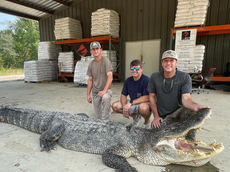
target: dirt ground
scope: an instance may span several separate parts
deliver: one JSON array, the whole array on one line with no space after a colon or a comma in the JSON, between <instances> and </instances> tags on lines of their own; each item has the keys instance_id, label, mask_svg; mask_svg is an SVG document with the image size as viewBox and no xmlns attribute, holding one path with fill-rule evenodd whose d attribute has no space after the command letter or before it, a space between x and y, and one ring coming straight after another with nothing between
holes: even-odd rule
<instances>
[{"instance_id":1,"label":"dirt ground","mask_svg":"<svg viewBox=\"0 0 230 172\"><path fill-rule=\"evenodd\" d=\"M0 172L16 172L20 171L27 172L38 172L42 171L47 172L62 172L66 171L73 172L112 172L116 171L102 164L101 155L90 154L67 150L57 145L57 151L53 151L50 153L40 152L39 141L39 135L12 125L3 123L0 123ZM26 83L22 80L15 81L4 81L0 82L0 105L9 105L17 107L37 109L52 111L58 111L72 113L78 113L83 112L87 114L91 117L94 117L93 106L86 101L86 87L77 87L72 83L46 82L48 83ZM223 143L225 147L224 151L212 159L205 165L197 168L177 165L159 166L154 166L146 165L133 158L128 159L132 166L136 167L139 172L153 171L156 172L207 172L228 172L230 169L230 162L229 158L230 150L230 140L229 135L230 129L229 125L230 121L230 92L224 92L221 90L210 90L209 94L204 93L198 94L192 94L192 98L197 103L210 106L212 109L212 119L206 121L202 128L202 131L197 133L197 139L209 143L213 142L215 140ZM112 102L113 102L119 99L123 83L113 83L111 87L113 94ZM111 113L110 120L121 121L125 123L132 122L132 120L123 118L122 115L115 113Z\"/></svg>"}]
</instances>

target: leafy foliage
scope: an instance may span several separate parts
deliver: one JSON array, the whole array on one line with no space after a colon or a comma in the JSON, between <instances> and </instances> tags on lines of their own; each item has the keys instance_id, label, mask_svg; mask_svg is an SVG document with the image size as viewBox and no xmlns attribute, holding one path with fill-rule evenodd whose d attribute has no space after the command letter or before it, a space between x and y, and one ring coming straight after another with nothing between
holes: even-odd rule
<instances>
[{"instance_id":1,"label":"leafy foliage","mask_svg":"<svg viewBox=\"0 0 230 172\"><path fill-rule=\"evenodd\" d=\"M8 28L8 29L0 31L0 69L17 68L23 68L24 61L35 60L37 59L37 52L38 48L39 36L38 22L21 18L19 18L14 22L7 22Z\"/></svg>"}]
</instances>

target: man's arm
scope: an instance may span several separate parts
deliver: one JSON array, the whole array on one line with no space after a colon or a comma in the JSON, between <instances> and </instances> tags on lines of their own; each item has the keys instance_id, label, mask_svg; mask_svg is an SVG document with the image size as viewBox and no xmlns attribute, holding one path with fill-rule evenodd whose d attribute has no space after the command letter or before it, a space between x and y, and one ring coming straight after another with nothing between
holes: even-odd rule
<instances>
[{"instance_id":1,"label":"man's arm","mask_svg":"<svg viewBox=\"0 0 230 172\"><path fill-rule=\"evenodd\" d=\"M144 95L146 96L142 96L134 100L133 101L133 105L140 104L140 103L149 102L149 95Z\"/></svg>"},{"instance_id":2,"label":"man's arm","mask_svg":"<svg viewBox=\"0 0 230 172\"><path fill-rule=\"evenodd\" d=\"M160 121L163 122L163 119L159 116L156 102L155 95L156 97L155 93L149 93L149 100L151 109L153 113L154 119L152 125L152 127L158 128L162 127L160 125Z\"/></svg>"},{"instance_id":3,"label":"man's arm","mask_svg":"<svg viewBox=\"0 0 230 172\"><path fill-rule=\"evenodd\" d=\"M126 96L122 94L121 93L120 100L122 106L123 112L123 116L127 118L129 118L129 109L131 106L131 105L129 102L127 105L127 96Z\"/></svg>"},{"instance_id":4,"label":"man's arm","mask_svg":"<svg viewBox=\"0 0 230 172\"><path fill-rule=\"evenodd\" d=\"M183 106L187 108L192 110L197 111L200 109L205 108L209 108L211 107L200 105L198 104L193 101L190 95L190 93L185 93L187 94L182 94L182 102Z\"/></svg>"},{"instance_id":5,"label":"man's arm","mask_svg":"<svg viewBox=\"0 0 230 172\"><path fill-rule=\"evenodd\" d=\"M89 77L88 79L87 92L87 101L90 103L92 103L92 99L90 95L90 94L92 87L93 81L92 77Z\"/></svg>"},{"instance_id":6,"label":"man's arm","mask_svg":"<svg viewBox=\"0 0 230 172\"><path fill-rule=\"evenodd\" d=\"M126 96L122 94L121 93L120 100L122 107L124 107L126 105L127 101L127 96Z\"/></svg>"},{"instance_id":7,"label":"man's arm","mask_svg":"<svg viewBox=\"0 0 230 172\"><path fill-rule=\"evenodd\" d=\"M106 93L110 86L113 80L113 75L112 71L111 71L107 73L107 81L105 86L103 90L101 91L99 91L98 95L101 96L102 96Z\"/></svg>"}]
</instances>

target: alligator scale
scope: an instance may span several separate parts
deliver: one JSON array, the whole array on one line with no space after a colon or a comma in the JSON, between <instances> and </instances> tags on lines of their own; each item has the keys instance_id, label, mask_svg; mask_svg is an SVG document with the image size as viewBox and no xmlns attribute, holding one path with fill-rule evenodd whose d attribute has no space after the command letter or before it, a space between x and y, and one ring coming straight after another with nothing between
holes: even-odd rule
<instances>
[{"instance_id":1,"label":"alligator scale","mask_svg":"<svg viewBox=\"0 0 230 172\"><path fill-rule=\"evenodd\" d=\"M151 165L158 165L177 164L193 166L200 166L206 163L214 156L220 153L224 148L224 146L215 142L211 144L207 144L200 141L189 141L182 138L189 130L200 128L205 119L209 118L211 114L211 109L201 109L196 113L183 107L165 118L161 128L157 129L144 129L128 124L106 120L103 121L90 118L85 114L83 113L73 115L68 113L54 112L8 107L0 107L0 121L3 122L17 125L33 132L40 133L40 146L43 151L50 151L51 149L55 149L55 144L57 141L59 145L67 149L77 151L98 154L102 154L102 161L109 167L114 168L121 172L136 172L137 170L129 164L126 159L132 156L139 160L140 162Z\"/></svg>"}]
</instances>

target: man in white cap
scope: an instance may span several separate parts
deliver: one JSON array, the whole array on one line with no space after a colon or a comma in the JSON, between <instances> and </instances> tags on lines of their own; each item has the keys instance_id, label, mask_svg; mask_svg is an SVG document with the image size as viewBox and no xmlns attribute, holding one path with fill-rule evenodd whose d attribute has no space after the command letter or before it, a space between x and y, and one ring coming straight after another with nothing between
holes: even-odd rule
<instances>
[{"instance_id":1,"label":"man in white cap","mask_svg":"<svg viewBox=\"0 0 230 172\"><path fill-rule=\"evenodd\" d=\"M95 112L96 118L101 119L109 119L109 115L111 114L111 104L112 92L110 88L110 86L113 80L113 75L112 71L113 69L110 60L105 57L101 56L102 49L100 43L96 41L95 41L90 44L90 51L93 56L94 56L94 60L90 63L88 67L87 74L89 76L87 88L87 100L89 103L93 103L94 108ZM92 94L93 100L90 95L90 94L92 90Z\"/></svg>"},{"instance_id":2,"label":"man in white cap","mask_svg":"<svg viewBox=\"0 0 230 172\"><path fill-rule=\"evenodd\" d=\"M160 122L163 122L163 120L167 115L172 113L178 109L183 105L185 108L197 111L202 108L206 108L208 106L203 106L198 104L193 101L190 95L192 91L192 85L191 78L188 74L181 71L177 71L176 67L178 62L177 53L172 50L168 50L163 53L162 58L162 66L164 71L153 73L150 78L147 89L149 93L149 98L150 106L154 116L154 119L151 126L157 128L161 127ZM192 131L187 134L186 139L193 140L195 139L195 130L190 130Z\"/></svg>"}]
</instances>

